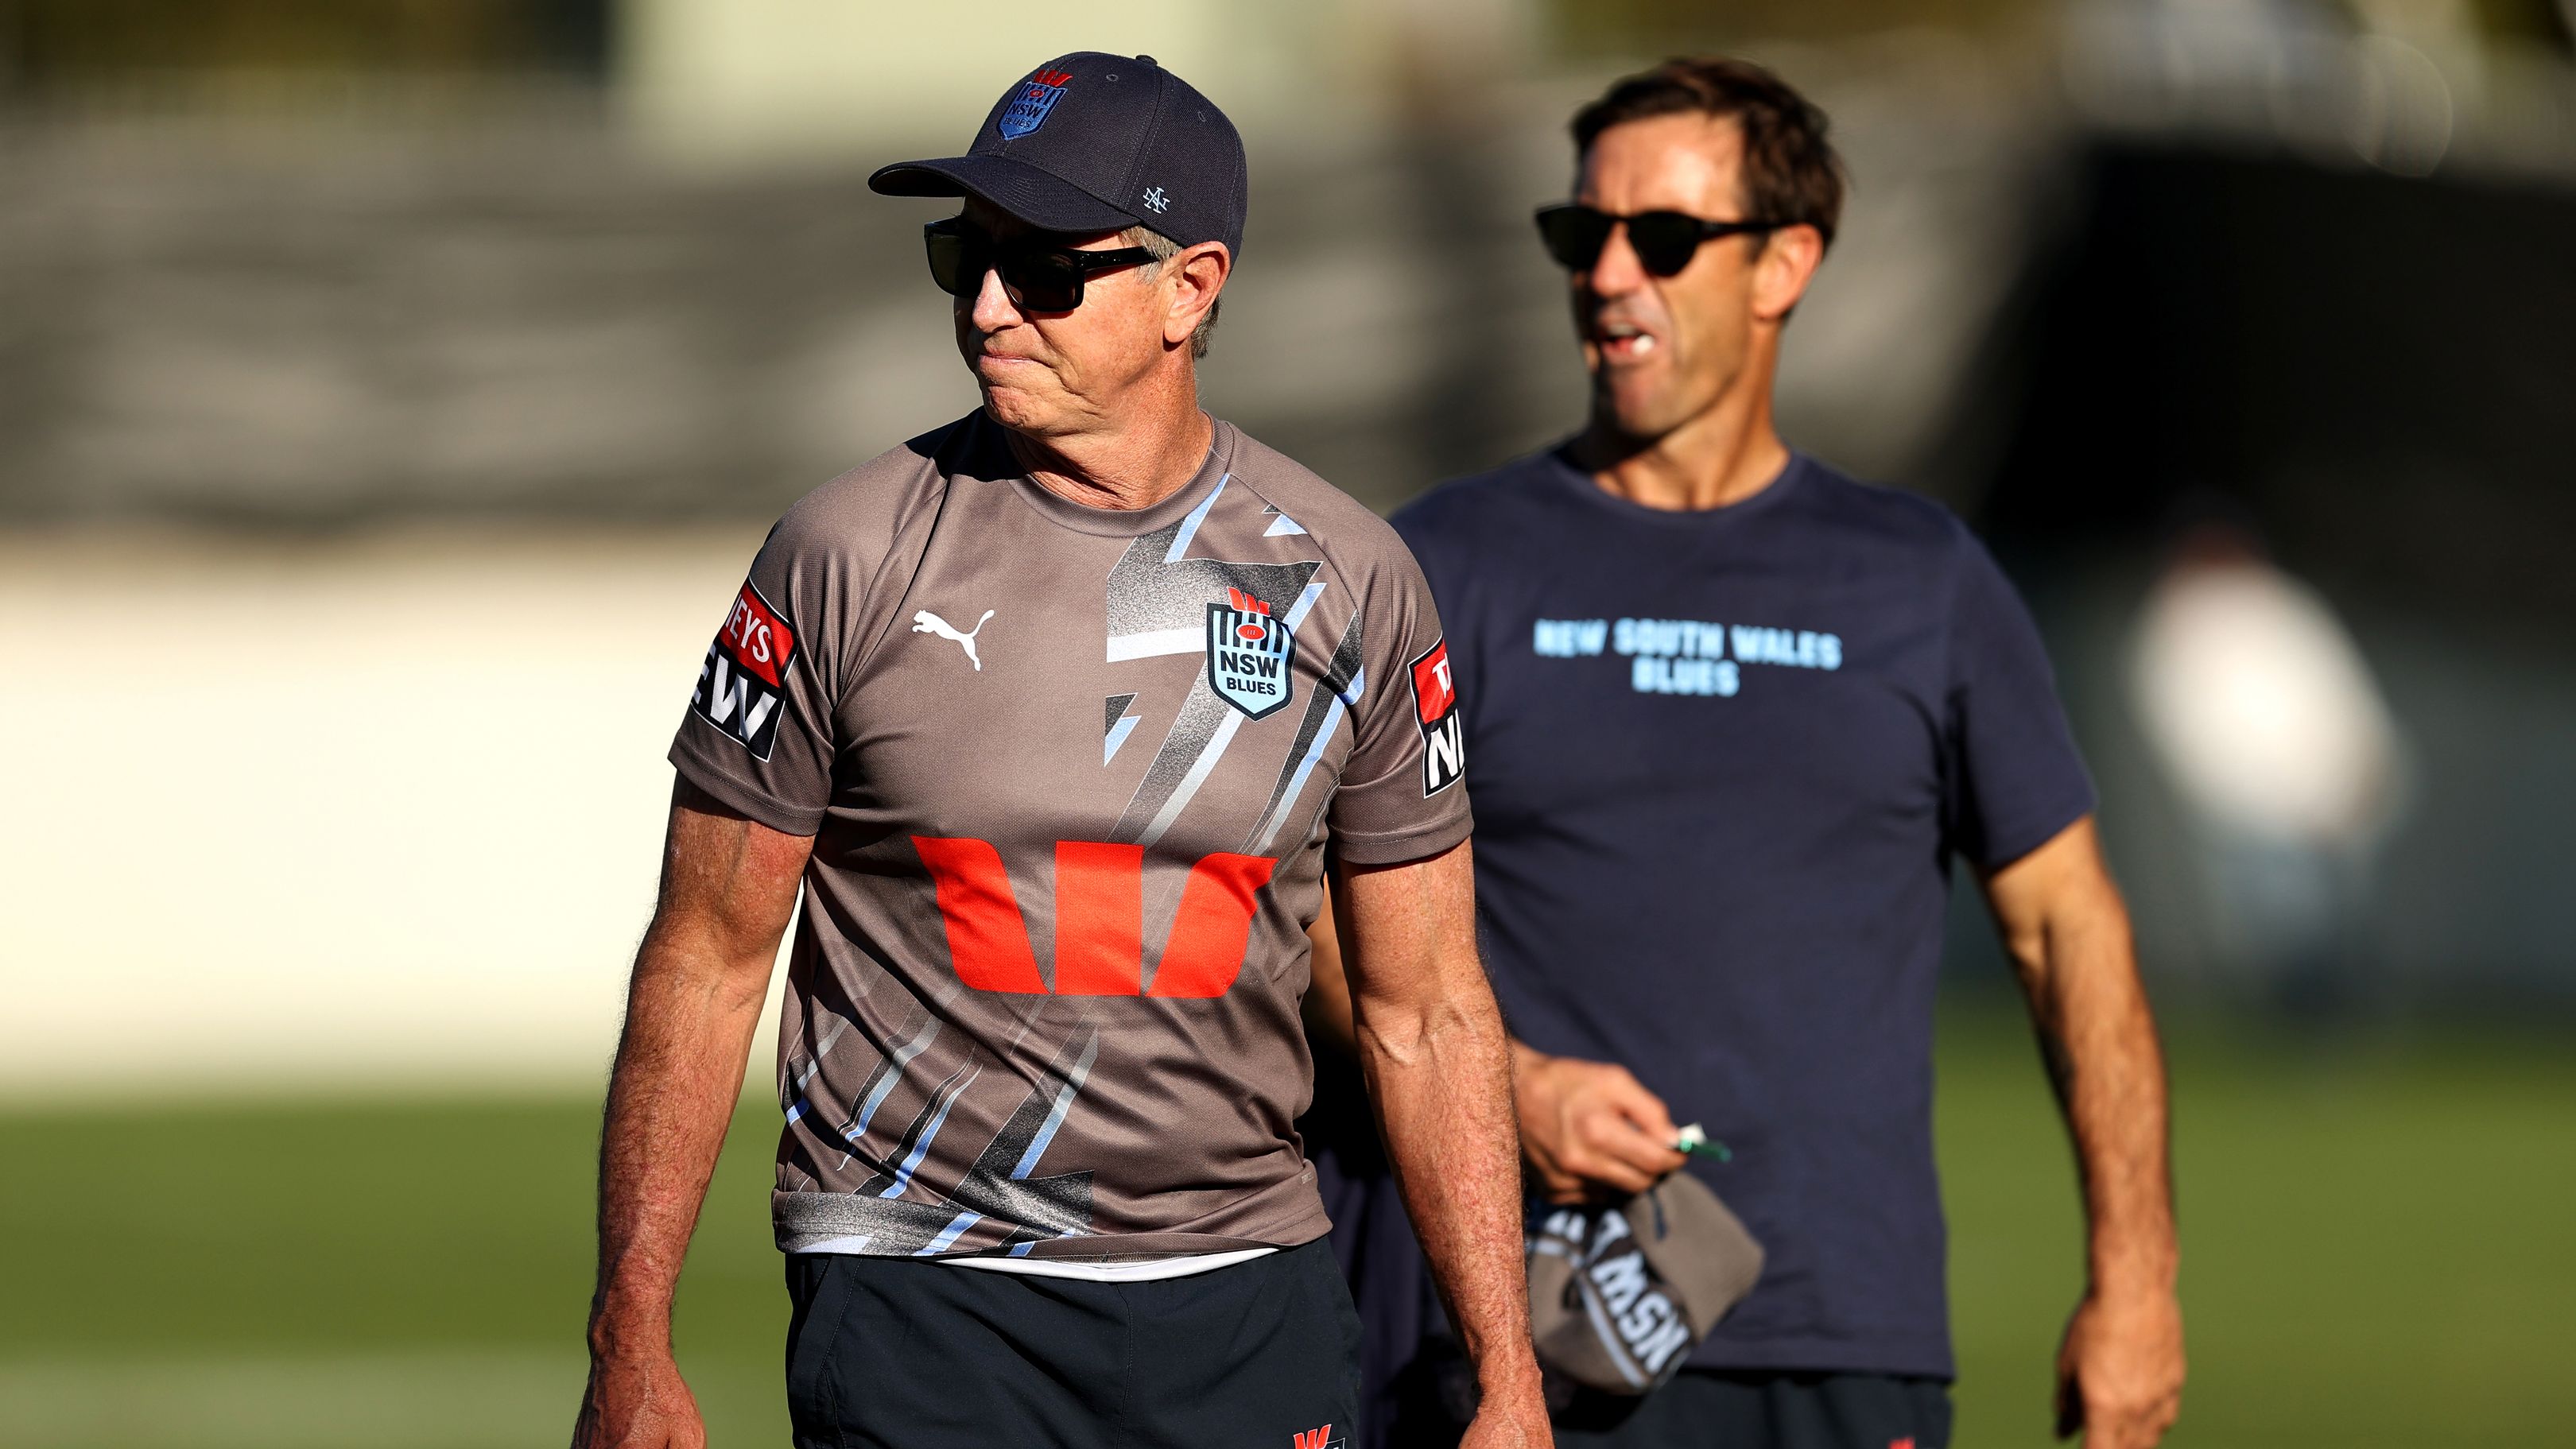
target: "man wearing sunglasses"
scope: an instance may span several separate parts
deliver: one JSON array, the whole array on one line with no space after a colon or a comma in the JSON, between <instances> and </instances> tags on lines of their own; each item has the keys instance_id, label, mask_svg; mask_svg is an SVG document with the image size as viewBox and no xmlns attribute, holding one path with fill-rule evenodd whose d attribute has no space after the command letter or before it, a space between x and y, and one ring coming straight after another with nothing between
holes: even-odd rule
<instances>
[{"instance_id":1,"label":"man wearing sunglasses","mask_svg":"<svg viewBox=\"0 0 2576 1449\"><path fill-rule=\"evenodd\" d=\"M771 532L708 654L671 756L679 771L659 903L635 970L604 1131L593 1363L578 1445L699 1445L704 1433L669 1351L671 1292L735 1095L775 946L803 889L782 1030L775 1224L793 1306L786 1377L796 1444L922 1448L1344 1444L1355 1421L1357 1330L1293 1123L1310 1090L1299 1008L1328 853L1348 931L1369 959L1351 978L1385 1133L1485 1390L1474 1443L1527 1446L1548 1433L1527 1336L1506 1037L1476 956L1454 687L1428 587L1391 528L1316 477L1198 409L1194 371L1242 243L1246 158L1222 111L1149 58L1074 53L1012 84L961 156L887 166L870 183L883 194L963 198L963 213L928 226L925 252L983 404L809 494Z\"/></svg>"},{"instance_id":2,"label":"man wearing sunglasses","mask_svg":"<svg viewBox=\"0 0 2576 1449\"><path fill-rule=\"evenodd\" d=\"M1538 213L1540 239L1565 271L1591 390L1589 424L1566 445L1434 491L1395 519L1430 576L1460 666L1477 812L1477 897L1487 959L1514 1033L1521 1140L1534 1184L1557 1202L1630 1193L1689 1170L1738 1212L1767 1251L1756 1289L1700 1342L1677 1379L1638 1398L1579 1391L1557 1416L1560 1444L1937 1449L1950 1431L1943 1227L1931 1145L1932 1016L1951 856L1974 869L2019 969L2077 1151L2090 1231L2089 1280L2058 1360L2060 1433L2082 1426L2095 1449L2145 1449L2174 1417L2183 1373L2162 1069L2121 902L2096 848L2089 781L2065 725L2037 635L2013 590L1967 528L1927 499L1856 483L1782 444L1771 423L1772 384L1785 327L1832 240L1843 189L1821 112L1757 66L1680 60L1621 82L1575 117L1576 195ZM1406 1308L1380 1236L1359 1288L1364 1308ZM1688 1123L1728 1149L1677 1150Z\"/></svg>"}]
</instances>

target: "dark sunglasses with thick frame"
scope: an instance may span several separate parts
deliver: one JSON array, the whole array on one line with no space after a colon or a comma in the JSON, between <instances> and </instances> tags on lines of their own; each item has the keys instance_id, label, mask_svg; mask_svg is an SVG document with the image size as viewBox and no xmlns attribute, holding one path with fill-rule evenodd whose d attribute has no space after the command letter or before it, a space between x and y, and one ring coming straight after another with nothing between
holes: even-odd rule
<instances>
[{"instance_id":1,"label":"dark sunglasses with thick frame","mask_svg":"<svg viewBox=\"0 0 2576 1449\"><path fill-rule=\"evenodd\" d=\"M986 271L997 271L1014 304L1031 312L1062 313L1080 308L1090 275L1154 260L1154 253L1142 246L1102 250L1076 250L1046 236L1000 240L956 217L927 223L923 234L931 274L941 290L958 298L972 298L980 291Z\"/></svg>"},{"instance_id":2,"label":"dark sunglasses with thick frame","mask_svg":"<svg viewBox=\"0 0 2576 1449\"><path fill-rule=\"evenodd\" d=\"M1534 217L1549 255L1568 271L1581 272L1593 269L1615 229L1626 226L1630 245L1647 272L1658 277L1675 277L1688 266L1700 246L1711 240L1738 235L1767 234L1795 223L1776 221L1712 221L1675 211L1650 211L1624 217L1577 203L1562 203L1539 208Z\"/></svg>"}]
</instances>

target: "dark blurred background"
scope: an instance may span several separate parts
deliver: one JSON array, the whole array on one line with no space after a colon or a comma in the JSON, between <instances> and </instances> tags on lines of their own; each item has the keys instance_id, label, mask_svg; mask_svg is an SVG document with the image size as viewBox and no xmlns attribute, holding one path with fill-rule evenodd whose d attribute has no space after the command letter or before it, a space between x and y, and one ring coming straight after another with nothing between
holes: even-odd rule
<instances>
[{"instance_id":1,"label":"dark blurred background","mask_svg":"<svg viewBox=\"0 0 2576 1449\"><path fill-rule=\"evenodd\" d=\"M1611 77L1670 53L1724 47L1767 61L1829 109L1855 181L1844 233L1788 338L1781 420L1792 443L1862 475L1939 496L1988 537L2039 613L2104 798L2104 824L2173 1044L2195 1381L2176 1444L2551 1443L2576 1417L2560 1309L2576 1282L2576 848L2576 568L2576 0L1329 0L1297 6L1139 0L1105 17L1013 0L966 8L789 0L0 0L0 742L20 764L0 872L0 1443L40 1445L485 1445L558 1441L579 1382L590 1118L653 871L669 732L703 646L766 523L812 485L973 405L914 236L935 205L871 197L863 177L886 159L955 149L1015 72L1062 49L1149 50L1229 107L1252 147L1253 221L1205 379L1208 404L1378 508L1569 432L1582 398L1561 292L1526 218L1568 184L1567 115ZM1965 1443L2041 1443L2053 1334L2081 1279L2071 1178L1981 910L1961 894L1941 1060ZM683 1302L683 1341L723 1442L779 1442L776 1272L757 1201L775 1118L754 1084Z\"/></svg>"}]
</instances>

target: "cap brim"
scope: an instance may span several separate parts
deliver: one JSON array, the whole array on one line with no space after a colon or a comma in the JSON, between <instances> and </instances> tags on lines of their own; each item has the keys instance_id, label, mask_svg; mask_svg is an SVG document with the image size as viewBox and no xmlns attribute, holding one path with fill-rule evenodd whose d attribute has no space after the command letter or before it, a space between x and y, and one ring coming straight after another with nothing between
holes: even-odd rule
<instances>
[{"instance_id":1,"label":"cap brim","mask_svg":"<svg viewBox=\"0 0 2576 1449\"><path fill-rule=\"evenodd\" d=\"M964 196L979 199L1037 230L1083 234L1118 231L1139 223L1136 218L1051 173L1006 156L969 156L896 163L879 169L869 177L869 187L878 194L905 196Z\"/></svg>"}]
</instances>

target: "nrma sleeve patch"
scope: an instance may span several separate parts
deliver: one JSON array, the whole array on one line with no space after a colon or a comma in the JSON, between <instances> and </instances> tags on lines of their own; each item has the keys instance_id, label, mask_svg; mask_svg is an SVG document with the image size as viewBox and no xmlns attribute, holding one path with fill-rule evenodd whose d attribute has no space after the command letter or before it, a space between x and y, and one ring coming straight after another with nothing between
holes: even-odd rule
<instances>
[{"instance_id":1,"label":"nrma sleeve patch","mask_svg":"<svg viewBox=\"0 0 2576 1449\"><path fill-rule=\"evenodd\" d=\"M1419 726L1424 739L1423 778L1425 799L1457 783L1464 771L1463 727L1444 638L1412 663L1411 670Z\"/></svg>"},{"instance_id":2,"label":"nrma sleeve patch","mask_svg":"<svg viewBox=\"0 0 2576 1449\"><path fill-rule=\"evenodd\" d=\"M785 683L799 652L797 634L784 615L746 581L709 650L691 704L692 712L766 762L771 758L784 705Z\"/></svg>"}]
</instances>

